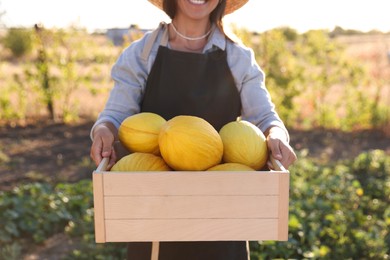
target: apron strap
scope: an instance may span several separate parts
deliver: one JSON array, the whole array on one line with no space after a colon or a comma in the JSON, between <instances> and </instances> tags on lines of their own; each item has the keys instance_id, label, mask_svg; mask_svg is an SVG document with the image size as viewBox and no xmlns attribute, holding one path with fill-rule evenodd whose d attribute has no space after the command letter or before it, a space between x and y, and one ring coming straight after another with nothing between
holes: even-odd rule
<instances>
[{"instance_id":1,"label":"apron strap","mask_svg":"<svg viewBox=\"0 0 390 260\"><path fill-rule=\"evenodd\" d=\"M152 33L150 37L146 43L143 50L141 54L141 58L145 61L147 61L148 58L154 43L156 42L158 36L160 31L163 30L163 34L161 38L160 45L165 46L169 45L168 44L169 38L167 25L169 25L164 22L161 22L158 27Z\"/></svg>"}]
</instances>

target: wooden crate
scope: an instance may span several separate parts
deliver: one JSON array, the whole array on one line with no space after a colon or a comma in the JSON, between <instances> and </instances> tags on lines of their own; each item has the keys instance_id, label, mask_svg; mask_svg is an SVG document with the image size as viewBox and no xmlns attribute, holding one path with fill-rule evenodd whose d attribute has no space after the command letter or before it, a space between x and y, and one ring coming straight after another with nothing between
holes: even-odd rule
<instances>
[{"instance_id":1,"label":"wooden crate","mask_svg":"<svg viewBox=\"0 0 390 260\"><path fill-rule=\"evenodd\" d=\"M284 169L279 162L275 162L278 171L234 172L190 172L186 171L158 172L112 172L106 171L107 160L103 160L99 166L93 173L93 182L95 221L95 235L97 243L114 242L157 241L187 241L274 240L286 241L288 237L289 172Z\"/></svg>"}]
</instances>

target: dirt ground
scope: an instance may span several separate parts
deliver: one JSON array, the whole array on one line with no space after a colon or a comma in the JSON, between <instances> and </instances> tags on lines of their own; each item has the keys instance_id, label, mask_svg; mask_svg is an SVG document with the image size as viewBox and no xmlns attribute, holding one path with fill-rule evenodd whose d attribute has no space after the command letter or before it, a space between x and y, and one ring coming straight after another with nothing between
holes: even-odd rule
<instances>
[{"instance_id":1,"label":"dirt ground","mask_svg":"<svg viewBox=\"0 0 390 260\"><path fill-rule=\"evenodd\" d=\"M68 125L60 123L53 123L41 122L37 124L13 127L9 126L4 126L0 128L0 162L3 161L0 165L0 190L7 190L23 182L38 181L53 181L51 182L64 181L71 182L90 177L93 167L89 157L89 147L91 143L89 136L89 131L93 123L88 121L84 121L78 124Z\"/></svg>"},{"instance_id":2,"label":"dirt ground","mask_svg":"<svg viewBox=\"0 0 390 260\"><path fill-rule=\"evenodd\" d=\"M1 126L0 131L0 190L8 190L24 182L41 181L57 182L62 181L71 182L90 177L94 166L89 157L89 148L91 144L89 133L93 122L89 120L84 120L77 124L65 125L67 124L42 122L24 126ZM308 156L325 161L342 159L353 158L361 152L373 149L382 149L390 153L390 134L382 131L358 131L349 133L333 130L316 129L308 131L290 129L291 143L296 151L307 150Z\"/></svg>"}]
</instances>

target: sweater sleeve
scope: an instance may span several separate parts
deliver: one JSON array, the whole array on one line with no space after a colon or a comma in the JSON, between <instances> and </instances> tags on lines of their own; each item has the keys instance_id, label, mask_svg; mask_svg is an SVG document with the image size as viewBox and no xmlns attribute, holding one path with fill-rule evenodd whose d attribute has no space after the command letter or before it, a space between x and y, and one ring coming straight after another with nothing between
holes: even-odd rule
<instances>
[{"instance_id":1,"label":"sweater sleeve","mask_svg":"<svg viewBox=\"0 0 390 260\"><path fill-rule=\"evenodd\" d=\"M276 111L269 92L265 85L265 75L264 73L257 64L253 50L237 43L230 43L228 46L228 62L236 82L237 87L241 97L242 107L241 118L254 124L263 132L273 126L281 127L286 133L287 138L289 139L288 131Z\"/></svg>"}]
</instances>

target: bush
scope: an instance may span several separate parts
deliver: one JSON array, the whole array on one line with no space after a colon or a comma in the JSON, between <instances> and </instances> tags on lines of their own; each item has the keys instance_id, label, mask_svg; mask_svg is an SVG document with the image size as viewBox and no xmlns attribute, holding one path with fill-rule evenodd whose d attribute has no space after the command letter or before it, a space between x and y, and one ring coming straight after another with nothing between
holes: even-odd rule
<instances>
[{"instance_id":1,"label":"bush","mask_svg":"<svg viewBox=\"0 0 390 260\"><path fill-rule=\"evenodd\" d=\"M22 238L27 238L36 243L40 243L52 235L59 232L63 232L64 228L72 219L77 218L82 214L82 208L87 207L91 207L91 202L87 203L82 203L89 197L81 194L64 193L63 185L56 187L46 183L32 183L16 187L11 192L0 193L0 213L2 217L1 221L0 236L0 242L5 243ZM75 184L73 188L77 188Z\"/></svg>"},{"instance_id":2,"label":"bush","mask_svg":"<svg viewBox=\"0 0 390 260\"><path fill-rule=\"evenodd\" d=\"M19 28L12 28L10 29L9 29L4 39L4 46L9 49L11 50L12 54L16 57L20 57L25 55L31 52L33 44L32 38L32 34L31 30L27 29Z\"/></svg>"},{"instance_id":3,"label":"bush","mask_svg":"<svg viewBox=\"0 0 390 260\"><path fill-rule=\"evenodd\" d=\"M287 242L251 242L252 259L294 258L299 259L387 259L389 255L390 245L389 241L390 219L389 199L388 192L390 185L390 159L382 150L363 153L351 162L347 162L331 166L316 165L307 158L300 158L291 170L290 211L289 222L289 238ZM360 177L363 173L365 178Z\"/></svg>"},{"instance_id":4,"label":"bush","mask_svg":"<svg viewBox=\"0 0 390 260\"><path fill-rule=\"evenodd\" d=\"M54 186L48 183L34 183L22 185L11 191L5 192L0 192L0 215L2 216L0 220L0 259L20 259L21 248L28 249L27 245L32 243L36 244L40 244L53 235L59 233L67 233L68 235L81 238L81 242L76 250L70 253L70 259L117 259L124 258L126 247L122 244L96 244L94 236L93 205L92 183L88 180L84 180L74 184L66 183L61 183ZM105 255L109 256L112 258L102 257Z\"/></svg>"}]
</instances>

